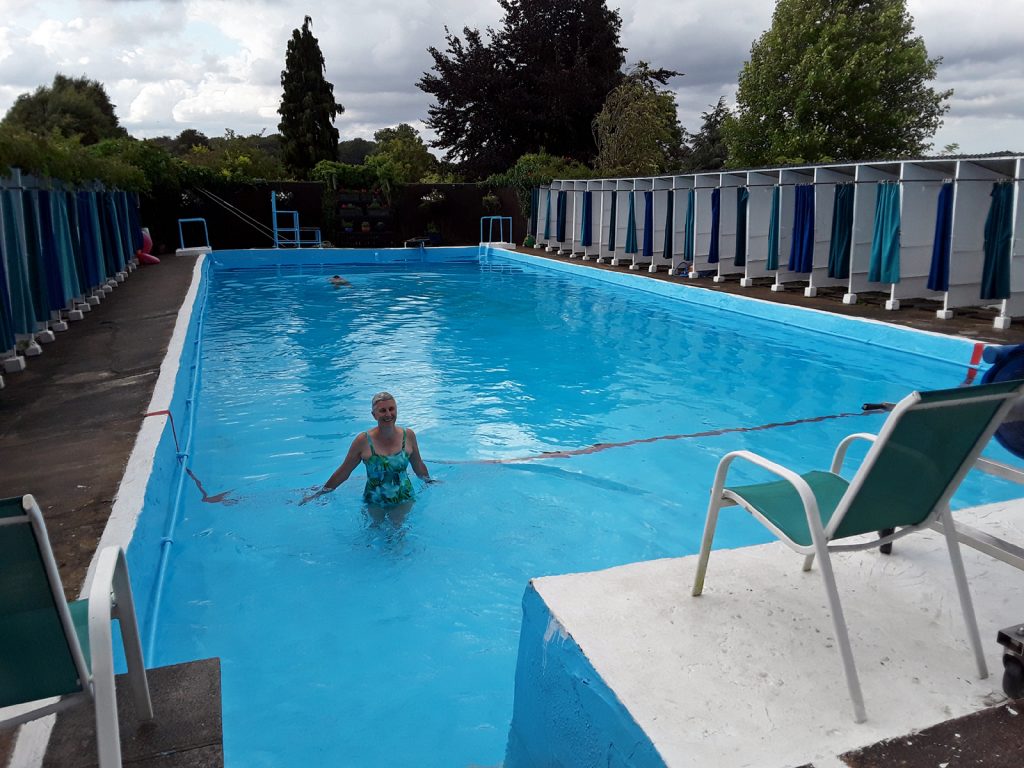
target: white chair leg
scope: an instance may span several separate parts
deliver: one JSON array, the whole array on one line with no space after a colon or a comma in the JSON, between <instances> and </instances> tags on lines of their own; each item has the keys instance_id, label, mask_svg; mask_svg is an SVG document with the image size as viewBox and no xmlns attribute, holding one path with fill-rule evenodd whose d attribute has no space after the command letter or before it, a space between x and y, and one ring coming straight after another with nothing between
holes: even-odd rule
<instances>
[{"instance_id":1,"label":"white chair leg","mask_svg":"<svg viewBox=\"0 0 1024 768\"><path fill-rule=\"evenodd\" d=\"M89 634L92 663L92 681L96 715L96 731L99 768L121 768L121 751L115 687L111 624L112 618L119 618L129 672L129 679L138 715L142 720L152 720L153 714L142 656L138 630L123 551L118 547L109 547L100 552L89 596Z\"/></svg>"},{"instance_id":2,"label":"white chair leg","mask_svg":"<svg viewBox=\"0 0 1024 768\"><path fill-rule=\"evenodd\" d=\"M948 508L941 514L941 522L947 545L956 583L963 615L969 638L974 652L979 678L984 679L988 677L988 672L982 647L981 640L961 554L954 527L952 516Z\"/></svg>"},{"instance_id":3,"label":"white chair leg","mask_svg":"<svg viewBox=\"0 0 1024 768\"><path fill-rule=\"evenodd\" d=\"M819 552L820 570L824 581L832 615L833 625L841 656L849 693L853 706L855 722L860 723L866 721L866 713L860 684L854 661L847 628L841 605L829 556L827 550Z\"/></svg>"},{"instance_id":4,"label":"white chair leg","mask_svg":"<svg viewBox=\"0 0 1024 768\"><path fill-rule=\"evenodd\" d=\"M802 568L803 572L808 572L811 570L815 557L814 553L809 555L805 556Z\"/></svg>"},{"instance_id":5,"label":"white chair leg","mask_svg":"<svg viewBox=\"0 0 1024 768\"><path fill-rule=\"evenodd\" d=\"M702 592L718 517L722 502L721 493L721 487L716 483L710 502L706 519L693 587L691 592L692 596L700 596Z\"/></svg>"}]
</instances>

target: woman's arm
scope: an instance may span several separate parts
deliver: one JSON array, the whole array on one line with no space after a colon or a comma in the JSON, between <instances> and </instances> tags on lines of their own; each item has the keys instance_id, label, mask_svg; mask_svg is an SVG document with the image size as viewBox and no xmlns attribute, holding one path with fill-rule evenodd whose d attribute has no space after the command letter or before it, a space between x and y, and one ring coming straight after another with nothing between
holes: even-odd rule
<instances>
[{"instance_id":1,"label":"woman's arm","mask_svg":"<svg viewBox=\"0 0 1024 768\"><path fill-rule=\"evenodd\" d=\"M412 429L406 428L407 447L409 448L409 453L410 463L416 475L427 482L431 483L435 481L429 476L429 471L421 458L417 439Z\"/></svg>"},{"instance_id":2,"label":"woman's arm","mask_svg":"<svg viewBox=\"0 0 1024 768\"><path fill-rule=\"evenodd\" d=\"M334 490L349 478L352 472L361 461L363 449L366 441L365 433L359 433L352 443L344 460L318 491L304 498L300 504L310 501Z\"/></svg>"}]
</instances>

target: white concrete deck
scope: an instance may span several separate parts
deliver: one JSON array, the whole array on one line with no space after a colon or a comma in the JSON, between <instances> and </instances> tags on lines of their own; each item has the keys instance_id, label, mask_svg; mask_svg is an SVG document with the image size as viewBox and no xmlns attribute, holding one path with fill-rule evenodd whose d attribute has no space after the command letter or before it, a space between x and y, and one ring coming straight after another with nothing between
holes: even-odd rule
<instances>
[{"instance_id":1,"label":"white concrete deck","mask_svg":"<svg viewBox=\"0 0 1024 768\"><path fill-rule=\"evenodd\" d=\"M779 543L712 553L703 597L690 597L696 557L632 564L599 572L534 579L537 592L658 749L668 766L754 766L839 765L838 754L929 726L1002 702L1002 650L995 640L997 630L1024 619L1024 573L967 547L962 548L989 668L990 678L978 681L942 536L926 531L897 541L891 557L874 550L832 557L866 703L868 722L855 725L818 568L803 574L801 557ZM955 519L1019 544L1024 543L1024 499L956 512ZM746 514L733 508L724 510L718 527L729 525L731 515Z\"/></svg>"}]
</instances>

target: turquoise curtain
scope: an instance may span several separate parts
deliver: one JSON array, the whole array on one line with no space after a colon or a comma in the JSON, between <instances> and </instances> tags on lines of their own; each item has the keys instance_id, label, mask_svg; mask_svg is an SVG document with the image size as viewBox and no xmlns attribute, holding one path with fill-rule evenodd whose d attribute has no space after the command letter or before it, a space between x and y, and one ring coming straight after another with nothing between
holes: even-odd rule
<instances>
[{"instance_id":1,"label":"turquoise curtain","mask_svg":"<svg viewBox=\"0 0 1024 768\"><path fill-rule=\"evenodd\" d=\"M536 239L538 227L538 213L540 194L540 187L533 187L531 191L530 225L529 234Z\"/></svg>"},{"instance_id":2,"label":"turquoise curtain","mask_svg":"<svg viewBox=\"0 0 1024 768\"><path fill-rule=\"evenodd\" d=\"M872 282L900 283L900 232L901 228L900 209L900 184L884 182L877 185L876 206L868 280Z\"/></svg>"},{"instance_id":3,"label":"turquoise curtain","mask_svg":"<svg viewBox=\"0 0 1024 768\"><path fill-rule=\"evenodd\" d=\"M21 192L17 190L3 190L0 194L0 206L2 206L3 253L6 264L8 292L12 317L13 329L16 334L26 334L34 332L36 325L36 315L32 285L28 260L23 200Z\"/></svg>"},{"instance_id":4,"label":"turquoise curtain","mask_svg":"<svg viewBox=\"0 0 1024 768\"><path fill-rule=\"evenodd\" d=\"M543 236L545 241L550 240L551 200L551 191L550 187L546 189L545 214Z\"/></svg>"},{"instance_id":5,"label":"turquoise curtain","mask_svg":"<svg viewBox=\"0 0 1024 768\"><path fill-rule=\"evenodd\" d=\"M86 269L85 273L86 277L87 290L94 289L106 280L105 263L103 257L103 251L96 192L80 191L77 195L77 201L79 212L79 224Z\"/></svg>"},{"instance_id":6,"label":"turquoise curtain","mask_svg":"<svg viewBox=\"0 0 1024 768\"><path fill-rule=\"evenodd\" d=\"M849 279L850 258L851 252L855 186L851 184L837 184L834 189L833 211L828 266L828 277L840 279Z\"/></svg>"},{"instance_id":7,"label":"turquoise curtain","mask_svg":"<svg viewBox=\"0 0 1024 768\"><path fill-rule=\"evenodd\" d=\"M581 244L585 247L591 246L592 242L592 192L588 190L583 192L580 239Z\"/></svg>"},{"instance_id":8,"label":"turquoise curtain","mask_svg":"<svg viewBox=\"0 0 1024 768\"><path fill-rule=\"evenodd\" d=\"M1010 274L1013 215L1013 182L996 182L990 194L991 202L984 228L984 259L980 298L987 300L998 300L1010 298Z\"/></svg>"},{"instance_id":9,"label":"turquoise curtain","mask_svg":"<svg viewBox=\"0 0 1024 768\"><path fill-rule=\"evenodd\" d=\"M56 190L51 193L50 200L54 243L56 250L65 302L61 306L69 306L73 298L82 294L83 290L75 259L68 214L66 194L63 190Z\"/></svg>"},{"instance_id":10,"label":"turquoise curtain","mask_svg":"<svg viewBox=\"0 0 1024 768\"><path fill-rule=\"evenodd\" d=\"M687 204L684 227L683 260L692 264L694 260L695 244L695 189L689 189L687 195Z\"/></svg>"},{"instance_id":11,"label":"turquoise curtain","mask_svg":"<svg viewBox=\"0 0 1024 768\"><path fill-rule=\"evenodd\" d=\"M51 295L60 289L49 284L48 280L52 280L52 270L47 270L41 233L40 208L37 190L22 190L25 232L26 255L35 320L42 323L48 322L50 318L51 302Z\"/></svg>"},{"instance_id":12,"label":"turquoise curtain","mask_svg":"<svg viewBox=\"0 0 1024 768\"><path fill-rule=\"evenodd\" d=\"M735 266L745 266L747 253L747 213L749 198L749 190L745 187L738 187L737 192L736 215L736 237L734 263Z\"/></svg>"},{"instance_id":13,"label":"turquoise curtain","mask_svg":"<svg viewBox=\"0 0 1024 768\"><path fill-rule=\"evenodd\" d=\"M611 199L609 220L608 233L608 250L614 252L616 247L617 225L617 191L611 190Z\"/></svg>"},{"instance_id":14,"label":"turquoise curtain","mask_svg":"<svg viewBox=\"0 0 1024 768\"><path fill-rule=\"evenodd\" d=\"M719 263L719 257L720 212L721 189L716 187L712 192L711 197L711 227L708 263Z\"/></svg>"},{"instance_id":15,"label":"turquoise curtain","mask_svg":"<svg viewBox=\"0 0 1024 768\"><path fill-rule=\"evenodd\" d=\"M779 243L780 195L780 185L775 185L772 190L771 205L768 233L768 249L766 269L771 270L779 270Z\"/></svg>"},{"instance_id":16,"label":"turquoise curtain","mask_svg":"<svg viewBox=\"0 0 1024 768\"><path fill-rule=\"evenodd\" d=\"M625 245L624 252L628 254L636 254L638 251L636 232L635 207L635 192L631 190L628 194L628 203L627 226Z\"/></svg>"},{"instance_id":17,"label":"turquoise curtain","mask_svg":"<svg viewBox=\"0 0 1024 768\"><path fill-rule=\"evenodd\" d=\"M810 273L813 269L815 203L814 194L814 188L812 184L803 184L795 186L795 202L793 232L788 265L790 271L800 273Z\"/></svg>"},{"instance_id":18,"label":"turquoise curtain","mask_svg":"<svg viewBox=\"0 0 1024 768\"><path fill-rule=\"evenodd\" d=\"M942 183L937 200L936 221L933 239L932 257L927 286L930 290L939 291L949 291L949 266L951 251L951 246L953 211L953 182Z\"/></svg>"},{"instance_id":19,"label":"turquoise curtain","mask_svg":"<svg viewBox=\"0 0 1024 768\"><path fill-rule=\"evenodd\" d=\"M644 192L645 209L644 214L642 246L642 256L649 258L653 257L653 191L648 190Z\"/></svg>"},{"instance_id":20,"label":"turquoise curtain","mask_svg":"<svg viewBox=\"0 0 1024 768\"><path fill-rule=\"evenodd\" d=\"M674 221L673 217L674 205L674 190L668 190L667 193L665 232L662 253L663 259L671 259L673 255L673 229Z\"/></svg>"}]
</instances>

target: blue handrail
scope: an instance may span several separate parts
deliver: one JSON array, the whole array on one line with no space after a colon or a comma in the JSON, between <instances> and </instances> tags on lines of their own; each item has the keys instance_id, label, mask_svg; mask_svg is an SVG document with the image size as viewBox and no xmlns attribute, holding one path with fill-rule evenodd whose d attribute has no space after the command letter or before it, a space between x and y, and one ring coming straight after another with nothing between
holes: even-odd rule
<instances>
[{"instance_id":1,"label":"blue handrail","mask_svg":"<svg viewBox=\"0 0 1024 768\"><path fill-rule=\"evenodd\" d=\"M204 242L202 247L210 248L207 225L204 218L185 218L183 219L178 219L178 224L180 248L183 250L186 249L183 233L182 223L193 223L197 222L202 224L204 236ZM201 246L192 246L196 248Z\"/></svg>"}]
</instances>

